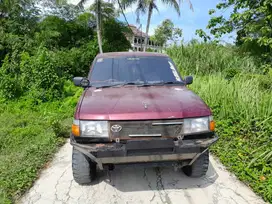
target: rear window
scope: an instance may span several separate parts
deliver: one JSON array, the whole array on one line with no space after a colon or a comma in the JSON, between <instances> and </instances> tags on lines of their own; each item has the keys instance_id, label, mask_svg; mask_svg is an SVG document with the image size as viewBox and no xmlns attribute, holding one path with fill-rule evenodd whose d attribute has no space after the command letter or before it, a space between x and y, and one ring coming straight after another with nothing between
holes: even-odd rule
<instances>
[{"instance_id":1,"label":"rear window","mask_svg":"<svg viewBox=\"0 0 272 204\"><path fill-rule=\"evenodd\" d=\"M98 58L95 63L89 77L91 85L109 85L113 83L126 82L135 82L133 83L142 82L146 83L167 82L172 82L181 81L180 76L176 70L174 65L170 58L164 57L120 57L116 58Z\"/></svg>"}]
</instances>

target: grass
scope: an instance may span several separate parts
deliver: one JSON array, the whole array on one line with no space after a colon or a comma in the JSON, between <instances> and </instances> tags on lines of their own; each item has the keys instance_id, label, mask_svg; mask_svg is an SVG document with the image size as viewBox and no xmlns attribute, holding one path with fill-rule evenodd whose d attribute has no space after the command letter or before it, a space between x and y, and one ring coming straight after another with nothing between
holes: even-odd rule
<instances>
[{"instance_id":1,"label":"grass","mask_svg":"<svg viewBox=\"0 0 272 204\"><path fill-rule=\"evenodd\" d=\"M182 75L193 75L195 80L190 87L207 103L212 110L217 126L216 130L220 138L218 142L212 148L212 152L218 156L222 163L242 181L246 183L250 187L265 200L272 203L272 103L272 69L269 74L263 76L258 64L258 60L248 54L239 52L238 48L230 46L225 47L220 45L200 43L189 43L188 45L174 46L166 51L174 61Z\"/></svg>"},{"instance_id":2,"label":"grass","mask_svg":"<svg viewBox=\"0 0 272 204\"><path fill-rule=\"evenodd\" d=\"M194 84L191 87L212 109L214 117L217 122L217 132L220 138L217 144L211 149L220 159L223 164L236 174L239 179L243 181L267 201L272 201L272 142L271 138L272 132L272 93L269 91L263 91L259 88L257 79L246 79L242 76L236 76L230 81L219 75L212 75L208 76L196 76Z\"/></svg>"},{"instance_id":3,"label":"grass","mask_svg":"<svg viewBox=\"0 0 272 204\"><path fill-rule=\"evenodd\" d=\"M63 136L68 137L74 110L79 95L81 90L77 91L73 88L68 87L66 91L70 93L68 97L61 101L54 101L46 103L36 104L38 102L34 99L29 98L7 103L2 101L0 108L0 141L1 139L0 148L1 153L0 160L0 203L6 204L15 202L26 190L32 186L33 182L37 177L39 172L52 157L65 140Z\"/></svg>"},{"instance_id":4,"label":"grass","mask_svg":"<svg viewBox=\"0 0 272 204\"><path fill-rule=\"evenodd\" d=\"M167 54L174 59L175 63L182 73L191 74L202 74L219 73L219 72L223 73L229 70L233 70L247 72L253 72L257 70L258 64L254 58L248 55L239 53L239 52L236 48L229 46L224 46L218 45L211 43L190 43L186 45L174 46L167 50Z\"/></svg>"}]
</instances>

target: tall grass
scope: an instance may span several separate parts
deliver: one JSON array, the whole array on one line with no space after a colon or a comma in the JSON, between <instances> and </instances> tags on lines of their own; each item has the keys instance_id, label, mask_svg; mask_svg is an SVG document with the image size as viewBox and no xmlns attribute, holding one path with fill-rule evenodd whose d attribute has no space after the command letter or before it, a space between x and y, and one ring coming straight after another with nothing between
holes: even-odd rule
<instances>
[{"instance_id":1,"label":"tall grass","mask_svg":"<svg viewBox=\"0 0 272 204\"><path fill-rule=\"evenodd\" d=\"M227 47L227 46L213 44L214 43L190 43L186 45L174 46L167 50L167 54L171 56L175 61L176 64L179 68L182 73L193 74L204 74L211 73L222 72L226 70L234 69L238 71L244 71L249 72L256 71L257 64L258 64L254 58L248 55L243 55L235 48L231 46Z\"/></svg>"},{"instance_id":2,"label":"tall grass","mask_svg":"<svg viewBox=\"0 0 272 204\"><path fill-rule=\"evenodd\" d=\"M235 119L241 119L246 121L250 121L253 119L264 120L264 123L267 123L272 120L271 116L272 116L272 96L270 91L264 91L259 88L259 80L255 78L249 79L241 75L237 75L230 80L226 80L221 74L216 74L218 75L195 76L195 81L192 86L192 87L212 108L216 110L216 117L220 119L224 119L228 118ZM267 120L269 117L271 120Z\"/></svg>"},{"instance_id":3,"label":"tall grass","mask_svg":"<svg viewBox=\"0 0 272 204\"><path fill-rule=\"evenodd\" d=\"M271 91L260 90L257 79L248 79L243 76L235 76L230 82L219 74L218 75L202 76L196 76L194 84L190 87L211 107L215 119L217 123L217 132L220 138L218 142L212 149L213 153L217 155L223 163L239 177L243 181L247 184L267 201L272 202L272 113L272 95Z\"/></svg>"},{"instance_id":4,"label":"tall grass","mask_svg":"<svg viewBox=\"0 0 272 204\"><path fill-rule=\"evenodd\" d=\"M0 204L7 204L14 203L18 197L24 193L27 189L31 187L33 182L37 177L38 172L43 166L53 155L61 144L65 142L63 136L69 136L70 124L72 120L74 109L77 103L78 98L81 94L82 90L75 87L71 82L67 82L64 88L63 94L67 97L62 99L64 100L41 103L38 99L31 96L27 96L16 101L9 101L8 103L0 100L0 128L0 153Z\"/></svg>"},{"instance_id":5,"label":"tall grass","mask_svg":"<svg viewBox=\"0 0 272 204\"><path fill-rule=\"evenodd\" d=\"M231 46L227 47L213 44L197 43L191 43L187 45L175 46L167 50L168 53L178 67L182 75L186 75L190 74L194 76L194 83L190 86L211 108L217 124L216 130L220 138L218 142L212 148L213 153L217 155L227 168L233 171L240 179L249 185L252 189L266 200L272 203L272 103L272 76L257 74L262 72L259 67L257 60L246 54L241 54L237 48Z\"/></svg>"}]
</instances>

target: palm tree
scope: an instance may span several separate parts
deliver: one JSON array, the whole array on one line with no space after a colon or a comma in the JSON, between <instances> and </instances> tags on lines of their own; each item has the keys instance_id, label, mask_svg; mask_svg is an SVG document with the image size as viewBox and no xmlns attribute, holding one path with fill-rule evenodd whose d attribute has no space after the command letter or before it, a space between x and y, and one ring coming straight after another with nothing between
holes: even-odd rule
<instances>
[{"instance_id":1,"label":"palm tree","mask_svg":"<svg viewBox=\"0 0 272 204\"><path fill-rule=\"evenodd\" d=\"M111 3L107 2L103 1L98 2L100 3L100 17L101 19L99 20L108 19L112 19L118 17L119 13L118 12L114 7L113 3ZM88 10L94 15L98 14L97 13L97 2L94 2L89 8ZM100 23L102 23L101 21Z\"/></svg>"},{"instance_id":2,"label":"palm tree","mask_svg":"<svg viewBox=\"0 0 272 204\"><path fill-rule=\"evenodd\" d=\"M99 50L100 53L103 53L102 44L101 26L101 0L96 0L94 4L96 5L96 26L98 42ZM79 0L81 1L77 4L81 7L83 7L83 5L89 0Z\"/></svg>"},{"instance_id":3,"label":"palm tree","mask_svg":"<svg viewBox=\"0 0 272 204\"><path fill-rule=\"evenodd\" d=\"M105 2L101 0L97 0L91 5L90 10L90 11L95 13L96 19L98 43L99 47L99 52L102 53L103 53L102 44L102 36L101 32L102 28L102 19L105 18L114 18L118 16L121 11L122 14L127 24L128 24L126 17L124 13L123 7L120 1L121 0L111 0L112 3ZM117 2L115 1L117 1L120 8L120 9L121 10L116 12L114 7L113 4ZM89 0L79 0L81 1L77 4L81 7L83 7L83 5Z\"/></svg>"},{"instance_id":4,"label":"palm tree","mask_svg":"<svg viewBox=\"0 0 272 204\"><path fill-rule=\"evenodd\" d=\"M140 13L145 14L148 9L148 15L147 20L146 31L145 42L144 51L146 51L147 47L148 39L148 35L151 18L152 14L154 9L158 10L158 8L156 4L156 0L123 0L122 4L123 4L125 8L130 6L135 3L137 4L136 12L137 18L137 22L139 22ZM179 0L179 1L175 0L162 0L162 2L171 6L174 7L174 8L180 17L180 1L183 1L184 0ZM189 0L186 1L190 4L189 5L191 10L193 11L193 7L191 1Z\"/></svg>"}]
</instances>

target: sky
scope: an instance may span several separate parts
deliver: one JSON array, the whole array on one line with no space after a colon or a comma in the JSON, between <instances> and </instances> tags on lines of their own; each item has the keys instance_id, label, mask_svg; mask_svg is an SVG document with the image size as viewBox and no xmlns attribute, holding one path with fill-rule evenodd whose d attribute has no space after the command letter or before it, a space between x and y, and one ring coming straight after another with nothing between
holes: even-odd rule
<instances>
[{"instance_id":1,"label":"sky","mask_svg":"<svg viewBox=\"0 0 272 204\"><path fill-rule=\"evenodd\" d=\"M208 31L206 27L211 16L207 13L211 9L215 9L218 3L222 2L222 0L190 0L193 5L194 11L190 10L189 4L188 4L187 0L183 0L183 2L181 5L181 14L179 17L175 10L167 5L161 2L163 1L155 0L157 5L159 9L159 13L155 10L151 18L151 22L149 30L149 35L153 34L156 27L161 24L162 21L166 19L171 19L175 26L181 28L183 32L183 41L187 42L194 38L199 39L195 34L196 29L203 29L204 31ZM139 27L140 25L136 23L135 5L125 11L126 16L129 24L133 24ZM145 33L147 19L147 15L142 15L140 18L140 22L142 25L143 30ZM226 36L222 37L221 41L230 43L233 42L234 38L233 34L231 34ZM222 14L225 16L229 16L231 10L225 10L224 12L216 13L218 15ZM125 21L122 15L118 18L122 21ZM73 3L77 3L78 0L69 0ZM89 0L88 4L90 5L94 0Z\"/></svg>"}]
</instances>

